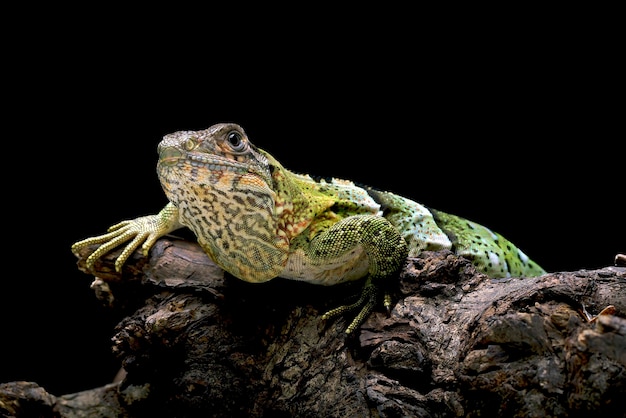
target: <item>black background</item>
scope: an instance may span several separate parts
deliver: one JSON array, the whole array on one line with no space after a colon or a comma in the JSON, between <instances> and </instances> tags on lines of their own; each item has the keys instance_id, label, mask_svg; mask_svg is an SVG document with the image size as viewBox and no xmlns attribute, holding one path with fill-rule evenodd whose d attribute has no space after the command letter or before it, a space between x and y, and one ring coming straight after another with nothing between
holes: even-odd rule
<instances>
[{"instance_id":1,"label":"black background","mask_svg":"<svg viewBox=\"0 0 626 418\"><path fill-rule=\"evenodd\" d=\"M109 383L118 369L109 349L116 319L100 305L89 288L92 278L78 271L69 247L74 241L104 232L114 222L159 211L166 202L155 173L156 146L163 135L178 130L199 130L224 120L241 124L256 145L267 150L293 171L346 178L402 194L427 205L472 219L504 234L550 272L610 266L616 253L626 251L624 218L623 73L610 43L610 27L598 32L576 26L530 39L536 32L522 25L508 38L489 31L470 37L465 32L444 40L440 31L427 37L409 30L385 41L374 36L319 44L315 37L279 48L273 40L229 47L210 38L196 50L138 33L135 38L113 42L104 35L80 44L81 30L39 37L32 44L16 48L16 58L6 61L11 74L5 78L5 124L3 179L4 227L4 277L1 282L2 354L0 361L0 382L31 379L57 396Z\"/></svg>"}]
</instances>

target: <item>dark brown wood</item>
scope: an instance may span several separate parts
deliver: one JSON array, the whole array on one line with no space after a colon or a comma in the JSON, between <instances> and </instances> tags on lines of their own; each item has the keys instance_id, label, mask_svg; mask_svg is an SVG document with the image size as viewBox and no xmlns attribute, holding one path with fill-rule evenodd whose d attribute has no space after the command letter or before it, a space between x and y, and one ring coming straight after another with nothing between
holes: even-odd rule
<instances>
[{"instance_id":1,"label":"dark brown wood","mask_svg":"<svg viewBox=\"0 0 626 418\"><path fill-rule=\"evenodd\" d=\"M535 278L489 279L477 272L469 262L448 252L426 252L418 258L408 259L397 283L391 288L395 305L389 317L381 310L373 313L356 335L346 337L344 330L350 317L324 321L319 317L324 311L347 302L360 291L360 282L326 288L278 278L264 284L249 284L223 273L193 242L169 238L159 240L147 258L135 253L120 275L113 270L114 252L96 264L95 272L86 271L83 262L93 248L86 248L77 255L79 269L97 277L92 286L95 296L112 309L127 313L114 332L112 347L127 373L120 382L55 398L34 382L10 382L0 385L0 411L8 417L36 409L43 416L138 417L142 416L282 417L511 416L571 416L625 417L626 405L626 267L554 273Z\"/></svg>"}]
</instances>

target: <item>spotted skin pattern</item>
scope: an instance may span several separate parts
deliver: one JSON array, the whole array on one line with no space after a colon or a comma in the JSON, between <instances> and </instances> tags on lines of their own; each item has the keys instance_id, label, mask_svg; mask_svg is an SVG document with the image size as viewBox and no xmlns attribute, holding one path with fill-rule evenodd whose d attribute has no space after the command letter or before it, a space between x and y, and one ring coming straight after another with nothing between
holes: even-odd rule
<instances>
[{"instance_id":1,"label":"spotted skin pattern","mask_svg":"<svg viewBox=\"0 0 626 418\"><path fill-rule=\"evenodd\" d=\"M119 245L126 244L122 253L116 260L116 268L119 272L127 258L139 247L145 255L158 238L182 227L190 228L207 255L226 271L244 281L258 283L280 277L328 286L364 278L364 288L358 301L351 305L341 306L324 314L323 319L353 311L358 312L345 331L351 334L363 323L383 294L384 304L389 310L391 303L383 288L396 277L406 257L413 257L425 250L449 249L471 260L482 271L490 277L537 276L546 272L507 239L485 227L459 217L431 209L396 194L355 185L352 181L337 179L316 179L287 170L269 154L253 145L239 125L225 122L200 131L180 131L165 136L158 146L159 157L157 173L169 203L157 214L124 221L109 228L108 233L76 242L71 248L74 252L87 245L100 244L86 261L90 269L96 260Z\"/></svg>"}]
</instances>

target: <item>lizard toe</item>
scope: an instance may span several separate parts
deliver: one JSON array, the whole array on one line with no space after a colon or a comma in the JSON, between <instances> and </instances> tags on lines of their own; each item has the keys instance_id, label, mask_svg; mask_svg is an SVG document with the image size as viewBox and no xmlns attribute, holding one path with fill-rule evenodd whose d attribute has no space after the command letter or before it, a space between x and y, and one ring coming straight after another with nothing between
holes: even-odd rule
<instances>
[{"instance_id":1,"label":"lizard toe","mask_svg":"<svg viewBox=\"0 0 626 418\"><path fill-rule=\"evenodd\" d=\"M322 315L322 319L326 320L350 312L360 309L358 313L346 329L345 334L351 334L362 325L374 308L378 298L378 288L375 286L370 284L365 286L359 299L354 304L340 306L328 311Z\"/></svg>"}]
</instances>

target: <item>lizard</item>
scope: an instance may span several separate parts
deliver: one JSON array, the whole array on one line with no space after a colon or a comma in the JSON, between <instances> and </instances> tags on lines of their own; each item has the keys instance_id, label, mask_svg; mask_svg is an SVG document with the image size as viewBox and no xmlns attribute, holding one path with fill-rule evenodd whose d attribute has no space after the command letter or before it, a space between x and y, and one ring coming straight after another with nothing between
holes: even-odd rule
<instances>
[{"instance_id":1,"label":"lizard","mask_svg":"<svg viewBox=\"0 0 626 418\"><path fill-rule=\"evenodd\" d=\"M359 185L349 180L334 178L319 178L286 169L269 153L253 145L242 127L234 123L218 123L204 130L175 132L164 136L158 145L157 175L168 202L159 213L120 222L110 227L106 233L75 242L71 247L74 254L82 247L99 244L86 260L87 269L91 269L100 257L121 245L126 244L114 263L118 273L130 255L140 247L145 256L157 239L183 227L190 229L206 254L225 271L246 282L259 283L278 277L327 286L363 279L363 287L358 301L326 311L321 318L327 319L357 311L345 331L348 335L357 330L380 301L389 312L392 303L386 286L398 275L407 257L415 257L423 251L448 249L469 260L484 274L492 278L503 277L538 276L547 272L506 238L484 226L461 217L434 209L392 192Z\"/></svg>"}]
</instances>

